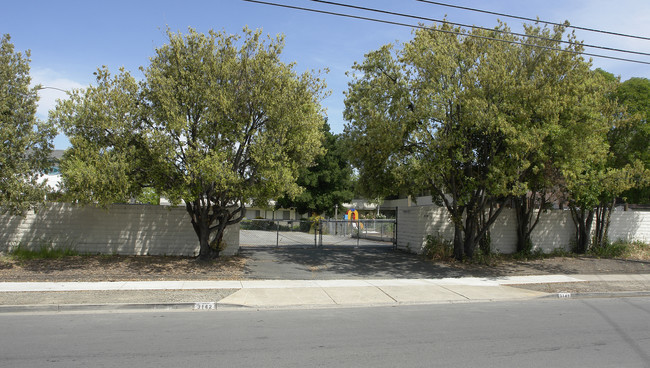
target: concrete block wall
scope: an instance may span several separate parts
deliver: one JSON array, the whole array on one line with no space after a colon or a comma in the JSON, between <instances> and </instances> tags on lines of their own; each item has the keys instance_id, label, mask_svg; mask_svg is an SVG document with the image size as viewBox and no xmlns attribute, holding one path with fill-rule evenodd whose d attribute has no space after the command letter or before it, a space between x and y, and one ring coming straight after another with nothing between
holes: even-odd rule
<instances>
[{"instance_id":1,"label":"concrete block wall","mask_svg":"<svg viewBox=\"0 0 650 368\"><path fill-rule=\"evenodd\" d=\"M570 244L574 238L575 228L569 211L559 211L548 211L540 214L539 221L531 235L534 247L534 249L540 249L547 253L559 248L566 250L570 250ZM510 209L503 209L490 230L492 250L501 253L508 254L516 252L517 235L516 230L516 214L514 210Z\"/></svg>"},{"instance_id":2,"label":"concrete block wall","mask_svg":"<svg viewBox=\"0 0 650 368\"><path fill-rule=\"evenodd\" d=\"M416 253L422 253L426 242L426 236L439 234L449 241L453 240L454 231L446 207L426 206L400 207L398 213L397 247ZM542 213L538 224L533 231L532 236L534 247L548 253L558 248L569 250L574 239L575 227L569 210L555 210ZM614 241L620 239L650 242L650 212L630 211L616 211L612 213L609 234L609 240ZM506 254L515 253L517 240L516 229L516 215L513 209L504 209L491 228L491 243L493 251Z\"/></svg>"},{"instance_id":3,"label":"concrete block wall","mask_svg":"<svg viewBox=\"0 0 650 368\"><path fill-rule=\"evenodd\" d=\"M613 241L619 239L634 241L635 240L650 243L650 212L638 211L613 211L611 218L611 224L609 230L609 239Z\"/></svg>"},{"instance_id":4,"label":"concrete block wall","mask_svg":"<svg viewBox=\"0 0 650 368\"><path fill-rule=\"evenodd\" d=\"M184 208L176 207L141 205L113 205L106 209L92 206L80 206L64 203L54 203L43 206L35 213L31 212L25 217L0 215L0 225L2 229L0 236L0 251L6 252L11 247L19 244L35 249L44 244L51 244L57 247L70 247L81 253L99 254L148 255L171 255L194 256L199 254L199 245L188 215ZM228 246L221 255L232 255L237 253L239 248L239 225L228 227L224 240Z\"/></svg>"},{"instance_id":5,"label":"concrete block wall","mask_svg":"<svg viewBox=\"0 0 650 368\"><path fill-rule=\"evenodd\" d=\"M453 239L454 230L446 209L435 206L413 206L409 207L399 207L397 217L397 248L420 254L423 250L426 243L426 236L439 234L446 239L451 240Z\"/></svg>"}]
</instances>

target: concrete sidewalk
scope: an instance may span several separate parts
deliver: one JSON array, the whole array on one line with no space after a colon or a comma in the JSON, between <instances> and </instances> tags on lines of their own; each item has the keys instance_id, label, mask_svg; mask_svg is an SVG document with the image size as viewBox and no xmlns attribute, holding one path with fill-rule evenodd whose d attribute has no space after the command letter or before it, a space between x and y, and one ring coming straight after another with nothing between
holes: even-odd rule
<instances>
[{"instance_id":1,"label":"concrete sidewalk","mask_svg":"<svg viewBox=\"0 0 650 368\"><path fill-rule=\"evenodd\" d=\"M364 306L449 303L510 300L521 300L552 296L568 297L572 295L561 295L522 288L525 284L563 284L616 282L620 283L631 282L649 286L645 289L650 296L650 274L635 275L563 275L525 276L486 278L469 277L459 278L424 279L324 280L262 280L222 281L74 282L0 282L0 312L87 310L152 309L196 309L273 308L315 308L345 306Z\"/></svg>"}]
</instances>

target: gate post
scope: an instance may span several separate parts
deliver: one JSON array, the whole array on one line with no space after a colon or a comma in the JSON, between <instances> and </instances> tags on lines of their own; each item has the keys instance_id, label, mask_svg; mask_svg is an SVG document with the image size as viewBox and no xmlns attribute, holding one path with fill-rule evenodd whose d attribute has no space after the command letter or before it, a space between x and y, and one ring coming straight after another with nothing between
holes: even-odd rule
<instances>
[{"instance_id":1,"label":"gate post","mask_svg":"<svg viewBox=\"0 0 650 368\"><path fill-rule=\"evenodd\" d=\"M314 244L315 248L317 248L322 245L323 221L328 221L323 219L319 219L314 222Z\"/></svg>"},{"instance_id":2,"label":"gate post","mask_svg":"<svg viewBox=\"0 0 650 368\"><path fill-rule=\"evenodd\" d=\"M399 208L397 205L395 208L395 220L393 234L393 245L394 249L397 249L397 242L398 222L398 216Z\"/></svg>"},{"instance_id":3,"label":"gate post","mask_svg":"<svg viewBox=\"0 0 650 368\"><path fill-rule=\"evenodd\" d=\"M360 220L361 219L357 218L357 247L359 247L361 232L360 224Z\"/></svg>"}]
</instances>

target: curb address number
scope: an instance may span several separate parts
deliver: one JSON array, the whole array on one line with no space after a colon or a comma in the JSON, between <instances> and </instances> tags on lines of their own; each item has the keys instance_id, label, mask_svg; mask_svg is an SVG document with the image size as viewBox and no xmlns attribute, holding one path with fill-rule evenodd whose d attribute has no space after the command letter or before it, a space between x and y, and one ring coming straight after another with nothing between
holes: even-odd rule
<instances>
[{"instance_id":1,"label":"curb address number","mask_svg":"<svg viewBox=\"0 0 650 368\"><path fill-rule=\"evenodd\" d=\"M216 310L216 303L214 302L198 302L194 304L194 310Z\"/></svg>"}]
</instances>

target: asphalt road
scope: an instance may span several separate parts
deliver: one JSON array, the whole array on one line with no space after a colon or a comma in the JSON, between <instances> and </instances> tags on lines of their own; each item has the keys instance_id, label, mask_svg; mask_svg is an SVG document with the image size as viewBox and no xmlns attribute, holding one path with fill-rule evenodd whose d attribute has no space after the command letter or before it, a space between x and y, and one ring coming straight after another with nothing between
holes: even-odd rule
<instances>
[{"instance_id":1,"label":"asphalt road","mask_svg":"<svg viewBox=\"0 0 650 368\"><path fill-rule=\"evenodd\" d=\"M650 367L650 298L617 298L613 299L550 300L344 309L207 312L158 312L131 314L92 314L0 315L0 367L179 367L308 367L430 367L434 366L475 367Z\"/></svg>"}]
</instances>

